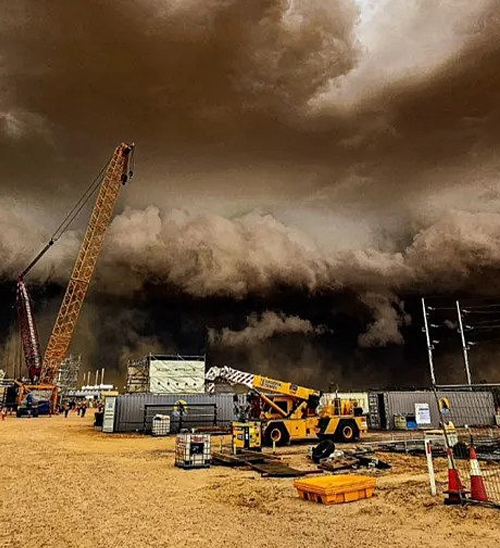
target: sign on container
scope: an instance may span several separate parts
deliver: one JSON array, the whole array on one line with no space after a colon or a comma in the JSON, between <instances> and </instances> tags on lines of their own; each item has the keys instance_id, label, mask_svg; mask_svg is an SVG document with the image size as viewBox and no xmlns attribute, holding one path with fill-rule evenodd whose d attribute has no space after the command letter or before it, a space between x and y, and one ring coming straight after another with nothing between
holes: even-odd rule
<instances>
[{"instance_id":1,"label":"sign on container","mask_svg":"<svg viewBox=\"0 0 500 548\"><path fill-rule=\"evenodd\" d=\"M105 400L105 405L104 410L102 431L106 433L112 433L114 430L114 422L116 402L116 396L108 396Z\"/></svg>"},{"instance_id":2,"label":"sign on container","mask_svg":"<svg viewBox=\"0 0 500 548\"><path fill-rule=\"evenodd\" d=\"M430 409L429 403L415 403L415 420L418 426L427 426L431 424L431 420Z\"/></svg>"}]
</instances>

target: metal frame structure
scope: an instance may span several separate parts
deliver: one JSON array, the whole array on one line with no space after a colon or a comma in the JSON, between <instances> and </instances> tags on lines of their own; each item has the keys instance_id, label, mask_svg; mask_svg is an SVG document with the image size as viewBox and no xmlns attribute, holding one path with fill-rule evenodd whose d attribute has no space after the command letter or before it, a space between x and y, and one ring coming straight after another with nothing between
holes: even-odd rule
<instances>
[{"instance_id":1,"label":"metal frame structure","mask_svg":"<svg viewBox=\"0 0 500 548\"><path fill-rule=\"evenodd\" d=\"M99 191L84 238L77 257L69 282L44 355L41 378L42 382L52 382L68 351L89 285L94 273L99 255L102 248L105 233L111 222L114 208L116 204L121 186L127 181L129 169L129 157L135 146L122 143L116 148Z\"/></svg>"},{"instance_id":2,"label":"metal frame structure","mask_svg":"<svg viewBox=\"0 0 500 548\"><path fill-rule=\"evenodd\" d=\"M78 379L81 363L81 355L69 355L62 363L54 383L59 387L60 396L65 396L68 392L77 390Z\"/></svg>"}]
</instances>

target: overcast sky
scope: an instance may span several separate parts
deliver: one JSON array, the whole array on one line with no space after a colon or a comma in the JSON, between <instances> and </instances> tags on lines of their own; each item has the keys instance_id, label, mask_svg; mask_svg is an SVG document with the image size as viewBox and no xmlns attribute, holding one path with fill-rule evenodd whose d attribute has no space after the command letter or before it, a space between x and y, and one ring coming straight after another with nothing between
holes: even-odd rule
<instances>
[{"instance_id":1,"label":"overcast sky","mask_svg":"<svg viewBox=\"0 0 500 548\"><path fill-rule=\"evenodd\" d=\"M172 0L74 1L18 0L0 5L0 163L2 167L0 206L0 268L5 279L13 279L54 229L58 221L122 140L136 142L136 178L123 192L98 274L100 292L130 296L150 283L172 287L197 298L220 296L238 299L254 294L262 295L284 284L311 292L352 290L372 312L388 318L387 334L376 333L377 344L400 343L399 326L406 321L399 302L401 294L472 292L494 296L499 294L500 232L499 154L500 26L497 1L441 0ZM82 233L77 231L66 236L33 274L32 283L50 281L65 284Z\"/></svg>"}]
</instances>

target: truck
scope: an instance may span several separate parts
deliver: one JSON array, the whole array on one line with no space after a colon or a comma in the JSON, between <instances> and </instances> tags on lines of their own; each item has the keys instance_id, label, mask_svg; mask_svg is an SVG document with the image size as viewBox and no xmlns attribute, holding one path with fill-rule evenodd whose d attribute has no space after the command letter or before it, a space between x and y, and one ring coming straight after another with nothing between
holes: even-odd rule
<instances>
[{"instance_id":1,"label":"truck","mask_svg":"<svg viewBox=\"0 0 500 548\"><path fill-rule=\"evenodd\" d=\"M328 439L344 442L353 442L358 440L361 434L367 431L367 419L361 408L357 406L355 401L338 398L320 407L321 392L313 388L304 387L287 381L283 381L260 375L248 373L225 366L226 367L211 367L206 374L207 388L209 392L213 390L216 382L223 382L235 385L239 384L248 387L247 421L260 420L262 425L262 440L264 445L285 445L294 441L318 438L319 440Z\"/></svg>"}]
</instances>

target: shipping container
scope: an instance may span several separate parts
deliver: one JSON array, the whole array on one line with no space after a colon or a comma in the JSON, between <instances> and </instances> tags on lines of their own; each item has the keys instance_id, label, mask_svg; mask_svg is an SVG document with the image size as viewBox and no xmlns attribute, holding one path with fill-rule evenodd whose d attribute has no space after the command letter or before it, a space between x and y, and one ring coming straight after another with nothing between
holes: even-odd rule
<instances>
[{"instance_id":1,"label":"shipping container","mask_svg":"<svg viewBox=\"0 0 500 548\"><path fill-rule=\"evenodd\" d=\"M368 397L369 407L369 425L371 429L393 430L396 426L397 416L406 416L415 417L416 411L416 404L427 404L430 412L430 422L429 427L435 428L439 426L440 418L435 395L433 391L387 391L383 392L370 392ZM453 412L453 422L458 428L466 425L487 426L493 425L495 420L495 407L493 394L487 391L477 392L465 391L437 391L438 398L448 398Z\"/></svg>"}]
</instances>

